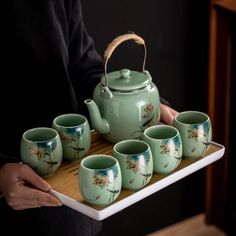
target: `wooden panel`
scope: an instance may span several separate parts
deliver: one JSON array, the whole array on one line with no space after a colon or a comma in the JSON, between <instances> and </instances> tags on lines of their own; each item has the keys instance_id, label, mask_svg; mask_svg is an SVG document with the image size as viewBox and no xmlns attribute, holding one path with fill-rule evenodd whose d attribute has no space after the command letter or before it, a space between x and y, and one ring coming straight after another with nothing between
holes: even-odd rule
<instances>
[{"instance_id":1,"label":"wooden panel","mask_svg":"<svg viewBox=\"0 0 236 236\"><path fill-rule=\"evenodd\" d=\"M234 0L225 0L219 1L220 0L216 1L215 0L215 5L218 6L222 7L222 8L233 12L236 13L236 1Z\"/></svg>"},{"instance_id":2,"label":"wooden panel","mask_svg":"<svg viewBox=\"0 0 236 236\"><path fill-rule=\"evenodd\" d=\"M232 52L231 45L232 45L231 38L231 30L229 24L228 12L221 7L224 5L230 7L229 3L233 1L216 1L212 0L210 19L209 66L209 79L208 112L212 121L213 133L213 139L223 144L226 149L225 154L221 161L212 165L207 168L206 195L206 222L209 224L214 224L226 231L226 210L228 202L228 195L227 195L229 171L228 172L229 152L229 141L230 123L231 101L231 92L230 88L231 84L231 57L232 59L231 50ZM235 6L233 3L233 10Z\"/></svg>"}]
</instances>

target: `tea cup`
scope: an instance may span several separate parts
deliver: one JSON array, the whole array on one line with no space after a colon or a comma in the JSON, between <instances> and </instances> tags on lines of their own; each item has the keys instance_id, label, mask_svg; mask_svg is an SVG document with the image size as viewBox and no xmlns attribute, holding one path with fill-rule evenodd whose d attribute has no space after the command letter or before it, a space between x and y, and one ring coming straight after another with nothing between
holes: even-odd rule
<instances>
[{"instance_id":1,"label":"tea cup","mask_svg":"<svg viewBox=\"0 0 236 236\"><path fill-rule=\"evenodd\" d=\"M59 135L57 131L51 128L43 127L33 128L28 130L24 132L22 136L20 148L21 160L25 163L32 167L40 176L45 177L52 175L60 166L62 159L62 146Z\"/></svg>"},{"instance_id":2,"label":"tea cup","mask_svg":"<svg viewBox=\"0 0 236 236\"><path fill-rule=\"evenodd\" d=\"M73 114L63 114L58 116L53 120L52 125L53 128L58 131L59 134L61 139L63 150L63 160L67 160L67 161L71 162L79 160L80 161L88 152L90 148L91 144L91 132L89 124L86 117L80 114L75 114L71 113Z\"/></svg>"},{"instance_id":3,"label":"tea cup","mask_svg":"<svg viewBox=\"0 0 236 236\"><path fill-rule=\"evenodd\" d=\"M93 205L106 206L110 204L117 198L120 193L122 185L122 177L119 162L113 157L109 155L97 154L84 157L80 163L78 179L79 179L79 190L84 200Z\"/></svg>"},{"instance_id":4,"label":"tea cup","mask_svg":"<svg viewBox=\"0 0 236 236\"><path fill-rule=\"evenodd\" d=\"M127 140L121 141L115 144L112 151L112 155L117 159L119 163L121 168L122 178L122 187L126 189L133 190L137 190L143 188L150 180L153 174L153 162L151 150L148 144L142 140L131 139Z\"/></svg>"},{"instance_id":5,"label":"tea cup","mask_svg":"<svg viewBox=\"0 0 236 236\"><path fill-rule=\"evenodd\" d=\"M178 129L179 133L180 133L183 145L183 156L186 158L191 158L193 159L202 157L204 154L208 149L212 139L212 133L211 122L209 116L205 113L197 111L185 111L177 114L174 119L173 126Z\"/></svg>"},{"instance_id":6,"label":"tea cup","mask_svg":"<svg viewBox=\"0 0 236 236\"><path fill-rule=\"evenodd\" d=\"M168 174L174 171L179 165L182 159L182 143L180 135L177 129L171 126L167 125L155 125L147 128L144 132L142 139L147 142L150 146L152 152L153 160L153 169L154 173L164 174Z\"/></svg>"}]
</instances>

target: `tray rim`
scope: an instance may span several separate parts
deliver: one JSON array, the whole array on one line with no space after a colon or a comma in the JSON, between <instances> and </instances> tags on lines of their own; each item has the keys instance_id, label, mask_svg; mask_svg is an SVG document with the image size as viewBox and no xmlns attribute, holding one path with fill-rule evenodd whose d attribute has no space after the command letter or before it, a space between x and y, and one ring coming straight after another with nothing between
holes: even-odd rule
<instances>
[{"instance_id":1,"label":"tray rim","mask_svg":"<svg viewBox=\"0 0 236 236\"><path fill-rule=\"evenodd\" d=\"M124 209L162 189L183 178L197 171L218 160L223 156L225 151L225 147L221 144L212 141L211 144L219 147L219 150L206 156L208 158L203 158L194 162L183 168L174 172L174 173L170 174L159 180L147 186L142 189L137 191L126 197L100 210L96 209L91 206L89 206L59 192L52 189L50 192L61 200L63 204L98 221L103 220L116 213Z\"/></svg>"}]
</instances>

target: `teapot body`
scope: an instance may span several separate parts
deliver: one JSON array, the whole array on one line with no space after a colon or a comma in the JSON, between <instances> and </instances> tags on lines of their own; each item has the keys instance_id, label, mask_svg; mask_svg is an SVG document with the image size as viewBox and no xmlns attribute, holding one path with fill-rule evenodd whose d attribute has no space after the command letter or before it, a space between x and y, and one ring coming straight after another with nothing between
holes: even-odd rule
<instances>
[{"instance_id":1,"label":"teapot body","mask_svg":"<svg viewBox=\"0 0 236 236\"><path fill-rule=\"evenodd\" d=\"M102 134L103 138L110 142L115 143L122 140L129 139L139 139L142 135L144 130L148 127L157 124L160 119L160 99L158 90L156 86L152 81L146 87L132 91L109 91L109 94L103 87L101 83L97 85L94 91L93 95L93 99L97 105L100 111L101 117L108 122L110 128L108 133Z\"/></svg>"},{"instance_id":2,"label":"teapot body","mask_svg":"<svg viewBox=\"0 0 236 236\"><path fill-rule=\"evenodd\" d=\"M158 90L156 86L152 81L150 73L145 68L147 53L145 42L141 37L133 33L117 36L108 46L104 53L104 75L101 79L101 82L94 88L93 99L86 99L85 102L88 108L93 128L99 132L107 141L114 143L128 139L140 139L145 129L150 126L155 125L160 121L160 99ZM144 54L142 70L138 71L130 70L126 68L108 73L107 72L107 62L118 45L128 40L133 40L138 44L143 46Z\"/></svg>"}]
</instances>

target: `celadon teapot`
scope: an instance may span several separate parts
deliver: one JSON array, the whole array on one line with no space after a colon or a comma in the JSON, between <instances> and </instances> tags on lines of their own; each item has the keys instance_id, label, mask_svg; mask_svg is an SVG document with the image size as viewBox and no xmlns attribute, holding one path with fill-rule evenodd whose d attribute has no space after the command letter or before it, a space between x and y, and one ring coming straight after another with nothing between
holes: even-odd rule
<instances>
[{"instance_id":1,"label":"celadon teapot","mask_svg":"<svg viewBox=\"0 0 236 236\"><path fill-rule=\"evenodd\" d=\"M105 64L104 75L101 79L101 82L94 88L93 99L87 99L84 101L88 108L92 127L101 134L103 138L110 142L115 143L122 140L129 139L139 139L142 135L144 130L148 127L157 124L160 118L160 99L158 90L156 86L152 81L151 75L149 73L145 68L146 58L147 52L144 40L139 36L133 33L121 35L114 39L108 46L104 53ZM122 69L118 71L107 73L107 63L113 52L118 45L127 40L133 40L138 44L143 45L144 49L144 57L142 72L132 71L128 69Z\"/></svg>"}]
</instances>

